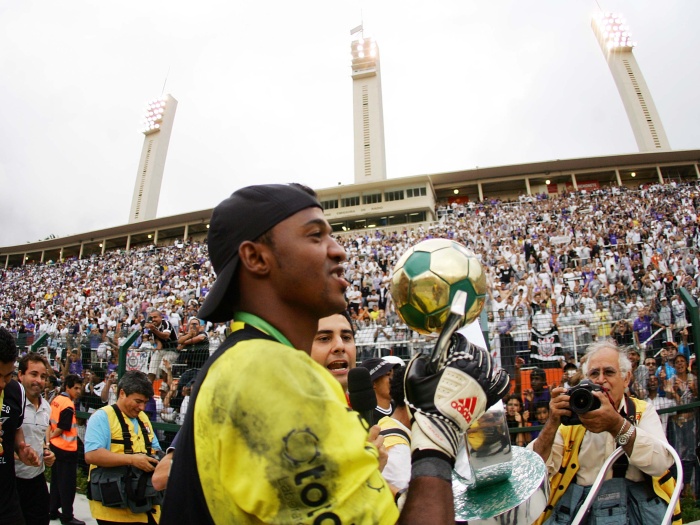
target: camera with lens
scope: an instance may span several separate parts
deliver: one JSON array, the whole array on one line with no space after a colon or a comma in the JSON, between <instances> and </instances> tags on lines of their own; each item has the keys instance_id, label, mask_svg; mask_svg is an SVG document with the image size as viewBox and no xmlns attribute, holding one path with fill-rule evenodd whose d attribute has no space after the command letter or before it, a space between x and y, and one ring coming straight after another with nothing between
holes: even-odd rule
<instances>
[{"instance_id":1,"label":"camera with lens","mask_svg":"<svg viewBox=\"0 0 700 525\"><path fill-rule=\"evenodd\" d=\"M601 401L592 393L597 391L602 392L602 388L589 380L582 380L579 384L564 393L570 397L569 404L569 409L572 413L571 416L561 416L561 424L566 425L575 425L582 424L578 416L597 409L601 407Z\"/></svg>"}]
</instances>

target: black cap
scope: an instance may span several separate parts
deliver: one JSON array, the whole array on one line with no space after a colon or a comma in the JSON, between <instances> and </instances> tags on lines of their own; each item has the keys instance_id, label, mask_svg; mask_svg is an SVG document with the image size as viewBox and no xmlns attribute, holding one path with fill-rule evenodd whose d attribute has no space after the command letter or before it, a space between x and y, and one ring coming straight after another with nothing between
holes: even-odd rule
<instances>
[{"instance_id":1,"label":"black cap","mask_svg":"<svg viewBox=\"0 0 700 525\"><path fill-rule=\"evenodd\" d=\"M530 377L533 377L538 376L544 378L546 378L546 374L544 370L544 369L538 367L531 370Z\"/></svg>"},{"instance_id":2,"label":"black cap","mask_svg":"<svg viewBox=\"0 0 700 525\"><path fill-rule=\"evenodd\" d=\"M359 366L368 369L370 374L370 377L373 382L378 379L391 372L392 369L397 365L384 360L380 358L372 358L363 361Z\"/></svg>"},{"instance_id":3,"label":"black cap","mask_svg":"<svg viewBox=\"0 0 700 525\"><path fill-rule=\"evenodd\" d=\"M208 244L209 256L217 277L197 315L201 319L213 322L224 322L233 318L235 307L235 290L231 290L239 258L238 250L243 241L253 241L281 222L298 212L309 207L321 207L317 198L309 193L300 185L271 184L245 187L235 192L228 198L219 204L213 211L208 234Z\"/></svg>"}]
</instances>

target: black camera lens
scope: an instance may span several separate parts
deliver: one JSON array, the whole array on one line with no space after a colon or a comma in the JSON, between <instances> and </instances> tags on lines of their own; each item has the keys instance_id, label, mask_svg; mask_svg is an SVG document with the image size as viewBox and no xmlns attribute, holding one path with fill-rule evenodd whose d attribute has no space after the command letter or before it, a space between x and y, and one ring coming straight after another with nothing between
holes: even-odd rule
<instances>
[{"instance_id":1,"label":"black camera lens","mask_svg":"<svg viewBox=\"0 0 700 525\"><path fill-rule=\"evenodd\" d=\"M569 391L570 399L570 408L572 412L579 414L583 414L597 409L601 407L600 399L593 395L593 391L601 391L601 388L588 380L584 380L578 385Z\"/></svg>"},{"instance_id":2,"label":"black camera lens","mask_svg":"<svg viewBox=\"0 0 700 525\"><path fill-rule=\"evenodd\" d=\"M572 411L579 413L585 413L591 410L590 407L594 398L591 393L585 390L581 390L576 392L571 396L570 401Z\"/></svg>"}]
</instances>

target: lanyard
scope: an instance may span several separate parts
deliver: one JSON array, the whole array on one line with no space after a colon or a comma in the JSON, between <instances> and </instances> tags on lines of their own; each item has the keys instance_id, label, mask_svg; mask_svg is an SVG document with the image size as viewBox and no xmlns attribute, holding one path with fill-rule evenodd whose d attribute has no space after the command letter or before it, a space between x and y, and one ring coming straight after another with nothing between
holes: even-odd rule
<instances>
[{"instance_id":1,"label":"lanyard","mask_svg":"<svg viewBox=\"0 0 700 525\"><path fill-rule=\"evenodd\" d=\"M3 406L4 400L4 388L0 394L0 416L2 413ZM4 455L4 448L2 444L2 442L0 442L0 456Z\"/></svg>"},{"instance_id":2,"label":"lanyard","mask_svg":"<svg viewBox=\"0 0 700 525\"><path fill-rule=\"evenodd\" d=\"M265 320L253 314L246 312L236 312L234 315L234 321L241 322L248 324L273 337L280 343L290 347L290 348L294 348L290 341L277 329Z\"/></svg>"}]
</instances>

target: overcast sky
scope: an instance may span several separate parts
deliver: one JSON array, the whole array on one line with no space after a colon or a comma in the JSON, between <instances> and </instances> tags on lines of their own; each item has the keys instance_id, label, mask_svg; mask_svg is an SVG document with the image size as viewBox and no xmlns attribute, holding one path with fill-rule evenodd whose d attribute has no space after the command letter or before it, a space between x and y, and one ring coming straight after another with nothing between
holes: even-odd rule
<instances>
[{"instance_id":1,"label":"overcast sky","mask_svg":"<svg viewBox=\"0 0 700 525\"><path fill-rule=\"evenodd\" d=\"M165 91L179 100L161 193L158 217L212 207L239 187L258 182L300 182L320 188L353 182L352 82L350 75L350 30L364 20L365 36L375 37L380 48L388 177L392 178L481 167L634 152L638 150L616 87L589 23L599 7L594 0L393 1L178 1L21 0L0 3L0 247L127 223L143 137L139 130L145 104ZM603 10L623 13L637 43L634 53L653 96L672 149L700 149L699 89L700 3L695 0L598 0Z\"/></svg>"}]
</instances>

